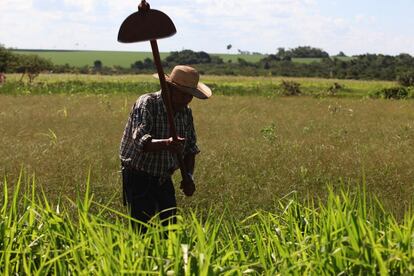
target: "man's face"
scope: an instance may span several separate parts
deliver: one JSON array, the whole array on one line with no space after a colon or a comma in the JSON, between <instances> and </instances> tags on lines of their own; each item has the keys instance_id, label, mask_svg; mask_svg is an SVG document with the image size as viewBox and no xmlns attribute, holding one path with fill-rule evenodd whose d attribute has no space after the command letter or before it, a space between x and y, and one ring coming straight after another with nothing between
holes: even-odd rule
<instances>
[{"instance_id":1,"label":"man's face","mask_svg":"<svg viewBox=\"0 0 414 276\"><path fill-rule=\"evenodd\" d=\"M185 109L192 100L193 98L193 96L184 92L183 92L176 87L172 85L170 85L169 88L170 89L172 106L175 112L180 111L181 111Z\"/></svg>"}]
</instances>

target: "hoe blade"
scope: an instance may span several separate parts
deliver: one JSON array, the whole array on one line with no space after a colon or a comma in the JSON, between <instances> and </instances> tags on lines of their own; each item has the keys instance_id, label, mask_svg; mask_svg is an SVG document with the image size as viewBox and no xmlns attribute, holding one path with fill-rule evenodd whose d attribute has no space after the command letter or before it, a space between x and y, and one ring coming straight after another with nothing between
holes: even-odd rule
<instances>
[{"instance_id":1,"label":"hoe blade","mask_svg":"<svg viewBox=\"0 0 414 276\"><path fill-rule=\"evenodd\" d=\"M143 41L154 40L171 36L176 33L176 29L171 19L167 15L160 11L151 9L147 11L139 11L132 14L124 20L120 28L118 35L118 42L128 43L139 42Z\"/></svg>"}]
</instances>

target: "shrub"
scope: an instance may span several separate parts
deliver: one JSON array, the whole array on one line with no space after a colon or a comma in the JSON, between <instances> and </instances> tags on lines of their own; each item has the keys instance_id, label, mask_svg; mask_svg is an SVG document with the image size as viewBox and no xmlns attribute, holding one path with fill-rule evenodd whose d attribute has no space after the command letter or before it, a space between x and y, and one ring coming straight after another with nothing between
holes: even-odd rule
<instances>
[{"instance_id":1,"label":"shrub","mask_svg":"<svg viewBox=\"0 0 414 276\"><path fill-rule=\"evenodd\" d=\"M283 96L294 96L299 95L301 94L300 87L300 83L293 81L288 81L282 80L281 87Z\"/></svg>"},{"instance_id":2,"label":"shrub","mask_svg":"<svg viewBox=\"0 0 414 276\"><path fill-rule=\"evenodd\" d=\"M275 123L273 123L261 129L261 131L260 131L264 139L270 142L274 142L277 137L276 132L276 127Z\"/></svg>"},{"instance_id":3,"label":"shrub","mask_svg":"<svg viewBox=\"0 0 414 276\"><path fill-rule=\"evenodd\" d=\"M338 91L344 88L343 85L340 84L336 82L334 82L327 90L327 94L330 95L336 95Z\"/></svg>"},{"instance_id":4,"label":"shrub","mask_svg":"<svg viewBox=\"0 0 414 276\"><path fill-rule=\"evenodd\" d=\"M389 88L385 88L370 95L375 98L394 99L404 99L408 97L408 93L409 94L407 89L403 87L393 87Z\"/></svg>"}]
</instances>

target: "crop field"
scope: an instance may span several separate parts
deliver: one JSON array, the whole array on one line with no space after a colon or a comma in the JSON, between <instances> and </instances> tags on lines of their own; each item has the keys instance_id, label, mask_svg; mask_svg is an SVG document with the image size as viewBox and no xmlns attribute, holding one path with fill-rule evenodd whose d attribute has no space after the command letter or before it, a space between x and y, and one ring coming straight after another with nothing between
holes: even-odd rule
<instances>
[{"instance_id":1,"label":"crop field","mask_svg":"<svg viewBox=\"0 0 414 276\"><path fill-rule=\"evenodd\" d=\"M105 51L95 51L53 50L16 50L13 52L20 54L35 54L51 60L54 64L61 65L67 64L79 67L87 65L92 66L95 60L101 60L104 66L112 66L116 65L128 68L136 61L142 61L146 58L152 58L152 53L150 52ZM240 58L241 58L249 62L257 62L266 55L254 54L219 54L212 53L211 55L221 57L226 63L230 60L235 63ZM306 63L317 62L322 59L316 58L293 58L294 62ZM168 56L169 52L160 53L162 59ZM350 59L346 57L338 57L342 59Z\"/></svg>"},{"instance_id":2,"label":"crop field","mask_svg":"<svg viewBox=\"0 0 414 276\"><path fill-rule=\"evenodd\" d=\"M187 275L330 274L351 275L355 274L408 275L414 273L414 100L373 99L368 96L379 89L396 86L394 82L378 82L339 80L201 76L202 80L213 87L214 96L206 101L191 102L201 152L197 159L195 175L197 190L193 197L187 198L176 188L180 216L178 224L163 229L155 220L149 232L142 236L134 233L128 224L127 212L121 203L121 187L118 154L119 143L131 106L140 94L158 89L157 80L145 75L121 76L41 75L32 85L20 83L18 75L9 75L6 84L0 87L0 187L2 191L0 217L0 274L139 274ZM303 93L299 96L285 97L278 93L282 79L299 82ZM337 81L342 88L333 95L325 92ZM174 178L178 183L179 177L177 172Z\"/></svg>"},{"instance_id":3,"label":"crop field","mask_svg":"<svg viewBox=\"0 0 414 276\"><path fill-rule=\"evenodd\" d=\"M101 60L104 66L112 66L117 65L129 68L135 61L142 60L146 58L152 58L152 52L128 52L106 51L57 51L49 50L51 51L33 50L28 50L26 51L17 51L14 53L23 54L35 54L40 56L51 60L54 64L61 65L68 64L72 66L82 67L86 65L93 66L95 60ZM160 53L161 58L165 58L169 53Z\"/></svg>"},{"instance_id":4,"label":"crop field","mask_svg":"<svg viewBox=\"0 0 414 276\"><path fill-rule=\"evenodd\" d=\"M100 59L105 66L112 66L116 65L129 68L135 61L142 61L146 58L152 58L152 53L150 52L104 51L64 51L42 50L19 50L14 53L27 54L36 54L40 56L51 60L55 64L62 65L67 64L78 67L87 65L92 66L95 61ZM221 57L225 61L231 60L235 63L239 57L251 62L257 62L264 56L260 55L253 55L219 54L211 54ZM160 55L162 59L170 54L166 52L162 52Z\"/></svg>"}]
</instances>

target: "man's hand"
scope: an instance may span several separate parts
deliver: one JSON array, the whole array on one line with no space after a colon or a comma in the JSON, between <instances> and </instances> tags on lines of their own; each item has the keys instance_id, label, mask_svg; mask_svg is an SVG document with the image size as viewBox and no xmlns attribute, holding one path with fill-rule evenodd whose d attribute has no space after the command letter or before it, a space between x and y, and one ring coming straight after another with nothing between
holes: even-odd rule
<instances>
[{"instance_id":1,"label":"man's hand","mask_svg":"<svg viewBox=\"0 0 414 276\"><path fill-rule=\"evenodd\" d=\"M167 141L167 149L172 153L179 154L177 153L182 153L184 150L184 146L185 138L180 137L176 137L178 138L178 140L174 140L171 136Z\"/></svg>"},{"instance_id":2,"label":"man's hand","mask_svg":"<svg viewBox=\"0 0 414 276\"><path fill-rule=\"evenodd\" d=\"M144 151L147 152L155 152L167 150L168 151L175 154L182 153L184 149L184 146L185 138L180 137L179 136L177 141L174 141L172 137L171 137L167 139L150 139L144 146Z\"/></svg>"},{"instance_id":3,"label":"man's hand","mask_svg":"<svg viewBox=\"0 0 414 276\"><path fill-rule=\"evenodd\" d=\"M182 192L187 196L191 196L194 194L195 190L195 184L193 178L191 174L187 174L187 178L186 176L181 182L180 188L184 191Z\"/></svg>"}]
</instances>

